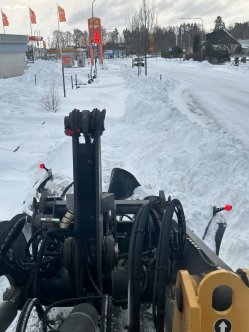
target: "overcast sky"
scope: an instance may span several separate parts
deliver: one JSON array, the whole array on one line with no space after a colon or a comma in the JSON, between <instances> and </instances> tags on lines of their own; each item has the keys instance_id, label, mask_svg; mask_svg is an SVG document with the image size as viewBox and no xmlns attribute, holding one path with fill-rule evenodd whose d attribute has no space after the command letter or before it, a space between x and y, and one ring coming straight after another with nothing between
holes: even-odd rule
<instances>
[{"instance_id":1,"label":"overcast sky","mask_svg":"<svg viewBox=\"0 0 249 332\"><path fill-rule=\"evenodd\" d=\"M19 34L30 34L30 27L28 9L29 6L35 12L37 20L37 24L32 26L33 30L40 31L40 33L45 39L51 36L53 30L58 29L57 12L56 2L64 9L66 14L67 22L59 24L62 31L73 31L73 27L82 30L87 29L87 19L91 16L92 4L92 0L60 0L56 1L52 0L0 0L1 8L7 16L9 20L9 27L5 28L6 33ZM198 17L203 19L205 31L210 32L214 25L214 21L217 16L220 15L227 26L236 22L245 22L249 20L248 0L194 0L155 0L158 21L158 25L166 27L170 25L177 26L183 21L178 18L189 18ZM129 25L129 20L137 9L141 0L95 0L94 5L94 16L101 18L102 24L107 30L113 30L116 26L120 31ZM202 20L184 20L186 21L200 23Z\"/></svg>"}]
</instances>

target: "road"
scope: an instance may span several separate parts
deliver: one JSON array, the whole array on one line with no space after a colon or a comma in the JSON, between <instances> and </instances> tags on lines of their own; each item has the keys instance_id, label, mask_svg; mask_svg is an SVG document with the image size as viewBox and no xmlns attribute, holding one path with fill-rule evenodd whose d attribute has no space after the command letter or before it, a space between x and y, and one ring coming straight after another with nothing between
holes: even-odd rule
<instances>
[{"instance_id":1,"label":"road","mask_svg":"<svg viewBox=\"0 0 249 332\"><path fill-rule=\"evenodd\" d=\"M249 70L248 64L242 64L238 67L233 66L232 64L224 66L210 66L207 62L197 66L194 62L190 63L183 61L166 61L163 67L161 61L153 61L152 66L165 78L175 80L176 89L172 92L175 105L179 110L196 121L205 125L213 121L219 126L227 130L242 141L249 147L249 133L248 129L249 117Z\"/></svg>"}]
</instances>

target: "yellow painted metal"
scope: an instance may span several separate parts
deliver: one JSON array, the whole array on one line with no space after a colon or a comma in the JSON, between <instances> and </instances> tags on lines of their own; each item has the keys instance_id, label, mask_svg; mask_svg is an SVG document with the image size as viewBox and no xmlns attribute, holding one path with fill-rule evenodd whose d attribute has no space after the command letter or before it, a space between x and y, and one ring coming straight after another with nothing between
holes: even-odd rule
<instances>
[{"instance_id":1,"label":"yellow painted metal","mask_svg":"<svg viewBox=\"0 0 249 332\"><path fill-rule=\"evenodd\" d=\"M249 315L248 311L249 305L249 289L236 273L221 269L216 271L211 272L204 276L198 284L196 283L196 279L187 272L189 271L179 271L177 276L176 289L182 289L183 309L181 313L178 309L176 301L175 300L174 308L173 325L172 332L215 332L215 323L219 320L225 319L231 323L231 332L242 332L249 331ZM215 310L212 305L212 299L214 290L220 286L226 286L231 288L232 292L232 302L230 307L224 311ZM247 276L249 279L249 270L243 269ZM227 328L222 329L227 332Z\"/></svg>"}]
</instances>

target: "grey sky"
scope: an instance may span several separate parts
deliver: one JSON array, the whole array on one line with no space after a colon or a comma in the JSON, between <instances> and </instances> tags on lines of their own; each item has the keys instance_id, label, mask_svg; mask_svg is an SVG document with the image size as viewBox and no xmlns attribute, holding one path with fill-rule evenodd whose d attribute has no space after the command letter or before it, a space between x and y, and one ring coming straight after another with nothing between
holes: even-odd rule
<instances>
[{"instance_id":1,"label":"grey sky","mask_svg":"<svg viewBox=\"0 0 249 332\"><path fill-rule=\"evenodd\" d=\"M63 7L66 14L67 22L59 24L62 31L72 31L74 27L83 30L87 29L87 19L91 16L92 0L60 0L56 1L52 0L1 0L1 8L7 16L9 20L10 26L5 28L6 33L21 34L30 34L30 28L28 11L28 7L32 8L36 14L37 24L32 26L33 30L39 30L45 39L51 35L52 31L58 28L56 3ZM199 17L203 19L204 25L204 29L209 32L213 28L215 19L219 14L227 26L236 22L242 22L249 21L248 0L237 0L233 1L227 0L197 0L193 2L192 0L155 0L158 21L159 25L166 27L170 25L177 26L183 21L178 18L185 17ZM121 32L124 27L128 26L129 19L137 9L141 0L95 0L94 5L94 16L101 18L102 24L107 30L113 30L116 26ZM200 23L200 19L195 22Z\"/></svg>"}]
</instances>

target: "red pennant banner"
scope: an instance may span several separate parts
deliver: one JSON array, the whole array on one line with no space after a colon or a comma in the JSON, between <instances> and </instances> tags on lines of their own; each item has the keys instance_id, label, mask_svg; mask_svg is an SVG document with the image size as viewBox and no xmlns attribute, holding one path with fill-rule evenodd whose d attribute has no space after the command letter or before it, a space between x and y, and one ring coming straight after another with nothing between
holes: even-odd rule
<instances>
[{"instance_id":1,"label":"red pennant banner","mask_svg":"<svg viewBox=\"0 0 249 332\"><path fill-rule=\"evenodd\" d=\"M34 12L30 7L29 10L30 20L31 24L36 24L36 16Z\"/></svg>"},{"instance_id":2,"label":"red pennant banner","mask_svg":"<svg viewBox=\"0 0 249 332\"><path fill-rule=\"evenodd\" d=\"M3 26L9 26L9 22L7 16L7 15L2 12L1 11L2 16L2 20Z\"/></svg>"},{"instance_id":3,"label":"red pennant banner","mask_svg":"<svg viewBox=\"0 0 249 332\"><path fill-rule=\"evenodd\" d=\"M66 22L66 18L64 9L62 7L58 6L58 11L59 21L62 22Z\"/></svg>"}]
</instances>

